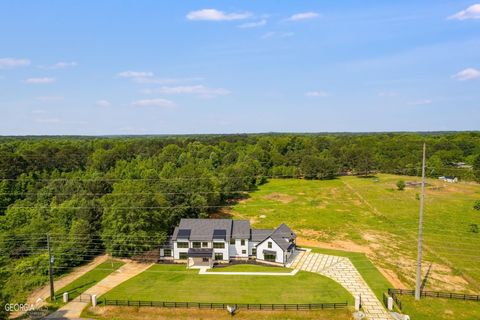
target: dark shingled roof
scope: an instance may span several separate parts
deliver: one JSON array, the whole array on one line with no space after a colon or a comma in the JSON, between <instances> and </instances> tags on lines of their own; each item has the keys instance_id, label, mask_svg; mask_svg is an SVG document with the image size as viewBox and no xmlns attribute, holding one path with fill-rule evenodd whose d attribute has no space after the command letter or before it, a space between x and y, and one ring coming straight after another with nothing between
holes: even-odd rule
<instances>
[{"instance_id":1,"label":"dark shingled roof","mask_svg":"<svg viewBox=\"0 0 480 320\"><path fill-rule=\"evenodd\" d=\"M190 248L187 253L188 257L206 257L211 258L213 253L213 249L211 248L201 248L203 249L195 248Z\"/></svg>"},{"instance_id":2,"label":"dark shingled roof","mask_svg":"<svg viewBox=\"0 0 480 320\"><path fill-rule=\"evenodd\" d=\"M274 230L272 229L251 229L251 241L254 242L261 242L271 235L272 234Z\"/></svg>"},{"instance_id":3,"label":"dark shingled roof","mask_svg":"<svg viewBox=\"0 0 480 320\"><path fill-rule=\"evenodd\" d=\"M186 229L190 229L191 231L189 239L192 241L211 241L213 238L214 230L225 230L225 238L228 242L230 240L232 227L232 219L181 219L178 229L175 229L173 236L173 240L179 239L179 230Z\"/></svg>"},{"instance_id":4,"label":"dark shingled roof","mask_svg":"<svg viewBox=\"0 0 480 320\"><path fill-rule=\"evenodd\" d=\"M287 225L283 224L282 223L279 227L274 230L269 234L262 240L259 241L262 242L269 237L279 245L281 249L285 251L289 249L294 245L291 240L296 239L296 235ZM252 232L253 234L253 230L252 228Z\"/></svg>"},{"instance_id":5,"label":"dark shingled roof","mask_svg":"<svg viewBox=\"0 0 480 320\"><path fill-rule=\"evenodd\" d=\"M235 239L250 239L250 229L251 231L250 222L247 220L233 220L232 222L233 224L231 237Z\"/></svg>"}]
</instances>

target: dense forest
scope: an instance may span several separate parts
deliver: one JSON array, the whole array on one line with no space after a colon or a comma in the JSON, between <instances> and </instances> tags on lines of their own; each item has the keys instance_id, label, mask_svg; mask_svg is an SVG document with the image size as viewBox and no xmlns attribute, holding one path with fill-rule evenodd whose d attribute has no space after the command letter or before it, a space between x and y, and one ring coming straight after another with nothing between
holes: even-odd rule
<instances>
[{"instance_id":1,"label":"dense forest","mask_svg":"<svg viewBox=\"0 0 480 320\"><path fill-rule=\"evenodd\" d=\"M46 282L48 273L47 234L55 257L55 272L58 276L104 252L117 256L132 256L151 249L164 240L181 217L205 217L272 178L331 179L343 174L372 175L378 172L412 175L421 174L421 153L423 142L427 144L427 174L432 177L443 175L453 175L465 180L480 180L480 132L465 132L461 133L317 134L209 135L201 136L153 137L50 137L0 138L0 300L20 302L28 291Z\"/></svg>"}]
</instances>

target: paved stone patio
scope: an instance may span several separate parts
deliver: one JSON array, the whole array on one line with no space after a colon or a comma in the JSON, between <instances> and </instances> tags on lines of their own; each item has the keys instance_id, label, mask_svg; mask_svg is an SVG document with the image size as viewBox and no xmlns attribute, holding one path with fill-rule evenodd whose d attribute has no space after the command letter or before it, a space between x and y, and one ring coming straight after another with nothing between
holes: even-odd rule
<instances>
[{"instance_id":1,"label":"paved stone patio","mask_svg":"<svg viewBox=\"0 0 480 320\"><path fill-rule=\"evenodd\" d=\"M298 251L296 255L287 266L295 269L318 273L334 280L339 283L349 291L354 297L361 296L362 306L364 312L369 320L389 320L393 319L383 306L383 305L377 298L373 292L363 279L358 271L348 258L317 253L313 253L309 250L305 251Z\"/></svg>"}]
</instances>

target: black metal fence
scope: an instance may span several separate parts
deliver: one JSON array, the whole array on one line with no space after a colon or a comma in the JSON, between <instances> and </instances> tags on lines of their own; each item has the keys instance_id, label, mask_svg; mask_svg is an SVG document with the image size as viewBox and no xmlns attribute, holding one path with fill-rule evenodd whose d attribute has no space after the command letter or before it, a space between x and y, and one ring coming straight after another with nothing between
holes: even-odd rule
<instances>
[{"instance_id":1,"label":"black metal fence","mask_svg":"<svg viewBox=\"0 0 480 320\"><path fill-rule=\"evenodd\" d=\"M176 308L186 308L209 309L225 309L229 306L233 306L237 309L256 310L311 310L334 309L343 309L348 306L348 302L330 303L299 304L249 304L227 303L214 303L192 302L175 302L153 301L125 300L117 300L103 299L100 303L107 306L124 306L147 307Z\"/></svg>"},{"instance_id":2,"label":"black metal fence","mask_svg":"<svg viewBox=\"0 0 480 320\"><path fill-rule=\"evenodd\" d=\"M431 297L451 299L461 300L476 301L480 301L480 295L476 295L459 293L441 292L435 291L421 291L421 297ZM388 289L388 293L394 300L396 295L408 295L415 296L415 290L395 289Z\"/></svg>"}]
</instances>

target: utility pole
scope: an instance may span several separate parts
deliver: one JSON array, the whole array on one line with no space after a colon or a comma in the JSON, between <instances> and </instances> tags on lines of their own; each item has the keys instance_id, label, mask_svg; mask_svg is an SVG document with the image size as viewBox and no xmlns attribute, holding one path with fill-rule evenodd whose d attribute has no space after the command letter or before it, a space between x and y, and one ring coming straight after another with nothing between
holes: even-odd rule
<instances>
[{"instance_id":1,"label":"utility pole","mask_svg":"<svg viewBox=\"0 0 480 320\"><path fill-rule=\"evenodd\" d=\"M418 246L417 261L416 276L415 299L420 301L421 293L421 281L422 273L421 275L422 255L423 229L424 200L425 176L425 170L426 146L424 142L423 147L422 173L421 191L420 200L420 212L418 232Z\"/></svg>"},{"instance_id":2,"label":"utility pole","mask_svg":"<svg viewBox=\"0 0 480 320\"><path fill-rule=\"evenodd\" d=\"M53 268L54 256L52 256L50 242L50 235L47 235L47 244L49 260L49 272L50 292L50 297L51 301L54 301L55 300L54 289L53 272Z\"/></svg>"}]
</instances>

